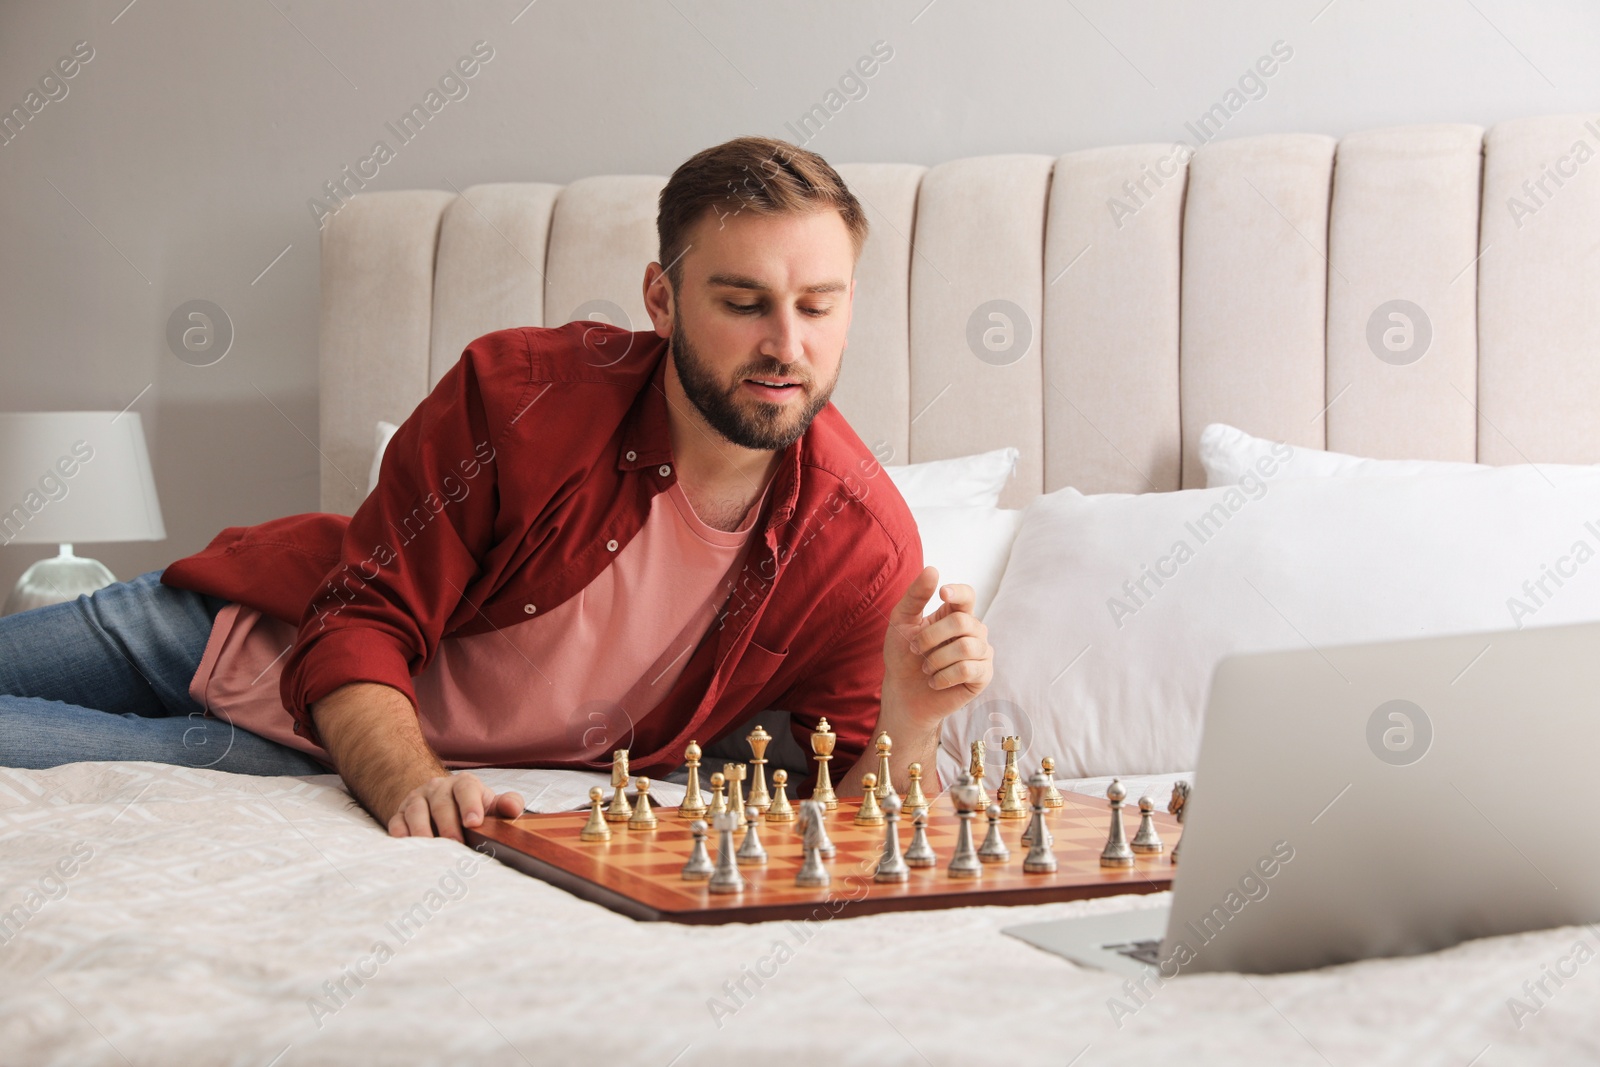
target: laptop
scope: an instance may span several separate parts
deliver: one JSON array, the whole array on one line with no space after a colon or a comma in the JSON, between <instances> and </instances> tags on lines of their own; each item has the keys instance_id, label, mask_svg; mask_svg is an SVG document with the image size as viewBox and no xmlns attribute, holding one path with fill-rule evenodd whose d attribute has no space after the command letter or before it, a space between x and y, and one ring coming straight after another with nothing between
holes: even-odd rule
<instances>
[{"instance_id":1,"label":"laptop","mask_svg":"<svg viewBox=\"0 0 1600 1067\"><path fill-rule=\"evenodd\" d=\"M1213 972L1279 973L1363 959L1430 952L1473 938L1600 921L1600 856L1587 812L1596 805L1595 753L1600 753L1600 623L1230 656L1219 663L1213 675L1170 904L1098 916L1008 927L1003 932L1084 965L1138 977Z\"/></svg>"}]
</instances>

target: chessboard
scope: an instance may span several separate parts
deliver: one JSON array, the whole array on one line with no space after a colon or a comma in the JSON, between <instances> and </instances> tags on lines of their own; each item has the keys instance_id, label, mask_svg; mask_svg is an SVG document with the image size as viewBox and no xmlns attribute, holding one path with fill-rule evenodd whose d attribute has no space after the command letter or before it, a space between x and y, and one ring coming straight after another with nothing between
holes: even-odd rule
<instances>
[{"instance_id":1,"label":"chessboard","mask_svg":"<svg viewBox=\"0 0 1600 1067\"><path fill-rule=\"evenodd\" d=\"M1182 830L1175 818L1160 809L1152 814L1165 847L1161 853L1136 855L1133 868L1107 868L1099 865L1111 818L1108 801L1064 791L1064 806L1046 812L1058 869L1050 873L1025 873L1022 865L1028 849L1019 842L1029 819L1004 819L998 824L1011 856L1003 862L984 865L980 877L965 881L946 874L960 822L948 792L930 799L925 832L939 859L932 867L911 869L906 883L876 883L873 875L885 845L885 826L855 826L860 800L840 797L837 809L826 813L825 828L838 852L825 862L832 881L826 888L802 888L793 883L802 861L801 836L794 822L762 822L758 832L770 858L765 864L739 863L747 887L735 894L712 894L705 880L687 881L680 874L694 844L689 821L671 807L657 808L658 827L645 831L614 822L609 841L580 840L589 812L526 814L513 819L487 818L480 827L466 831L467 843L530 875L637 920L697 924L745 923L969 906L1036 904L1169 889L1175 868L1169 858ZM989 824L981 812L972 825L974 841L983 841ZM1140 819L1130 803L1123 808L1130 838ZM900 819L898 832L902 850L910 842L910 820ZM707 843L714 858L717 852L715 835Z\"/></svg>"}]
</instances>

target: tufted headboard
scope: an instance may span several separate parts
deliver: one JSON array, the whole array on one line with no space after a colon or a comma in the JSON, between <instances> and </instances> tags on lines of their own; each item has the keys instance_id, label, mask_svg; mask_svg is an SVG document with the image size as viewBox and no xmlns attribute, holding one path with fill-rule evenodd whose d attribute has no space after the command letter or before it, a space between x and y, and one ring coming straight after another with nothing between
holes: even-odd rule
<instances>
[{"instance_id":1,"label":"tufted headboard","mask_svg":"<svg viewBox=\"0 0 1600 1067\"><path fill-rule=\"evenodd\" d=\"M834 401L864 441L888 463L916 462L1016 445L1022 460L1001 505L1019 508L1042 491L1144 492L1202 485L1194 444L1203 425L1222 420L1260 436L1380 458L1600 462L1600 161L1600 116L1551 116L1477 125L1429 125L1377 130L1344 137L1286 134L1213 141L1189 155L1163 144L965 158L930 167L899 163L835 164L870 216L848 346ZM664 177L621 174L554 183L483 184L455 193L426 190L362 194L344 204L322 231L321 389L322 509L351 514L363 498L376 420L402 421L476 336L503 327L597 318L649 330L641 296L644 266L656 257L655 212Z\"/></svg>"}]
</instances>

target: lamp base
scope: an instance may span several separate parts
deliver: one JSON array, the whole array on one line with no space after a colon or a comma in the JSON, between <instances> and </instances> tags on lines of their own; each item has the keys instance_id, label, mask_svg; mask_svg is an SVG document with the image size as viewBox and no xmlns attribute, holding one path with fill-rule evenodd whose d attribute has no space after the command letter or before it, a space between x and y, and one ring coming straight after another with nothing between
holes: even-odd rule
<instances>
[{"instance_id":1,"label":"lamp base","mask_svg":"<svg viewBox=\"0 0 1600 1067\"><path fill-rule=\"evenodd\" d=\"M97 560L73 555L71 544L62 544L59 556L38 561L25 571L7 598L0 613L7 616L38 607L75 600L79 595L92 593L117 581L112 572Z\"/></svg>"}]
</instances>

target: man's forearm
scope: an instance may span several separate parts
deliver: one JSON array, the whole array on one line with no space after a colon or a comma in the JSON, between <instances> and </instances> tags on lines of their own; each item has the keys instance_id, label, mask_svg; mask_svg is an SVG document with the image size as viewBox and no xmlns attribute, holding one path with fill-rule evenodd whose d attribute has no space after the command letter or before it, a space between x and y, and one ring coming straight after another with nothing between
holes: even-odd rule
<instances>
[{"instance_id":1,"label":"man's forearm","mask_svg":"<svg viewBox=\"0 0 1600 1067\"><path fill-rule=\"evenodd\" d=\"M910 723L888 706L884 706L865 752L835 785L840 796L861 796L863 789L861 780L864 773L877 773L878 759L875 743L881 733L888 732L892 742L890 754L891 777L896 791L903 795L909 786L909 768L912 763L921 763L923 788L929 797L941 791L936 762L940 733L937 727L930 730Z\"/></svg>"},{"instance_id":2,"label":"man's forearm","mask_svg":"<svg viewBox=\"0 0 1600 1067\"><path fill-rule=\"evenodd\" d=\"M380 823L387 823L408 793L432 778L449 775L422 735L413 706L403 693L384 684L361 682L343 685L312 706L312 718L338 771L354 795Z\"/></svg>"}]
</instances>

